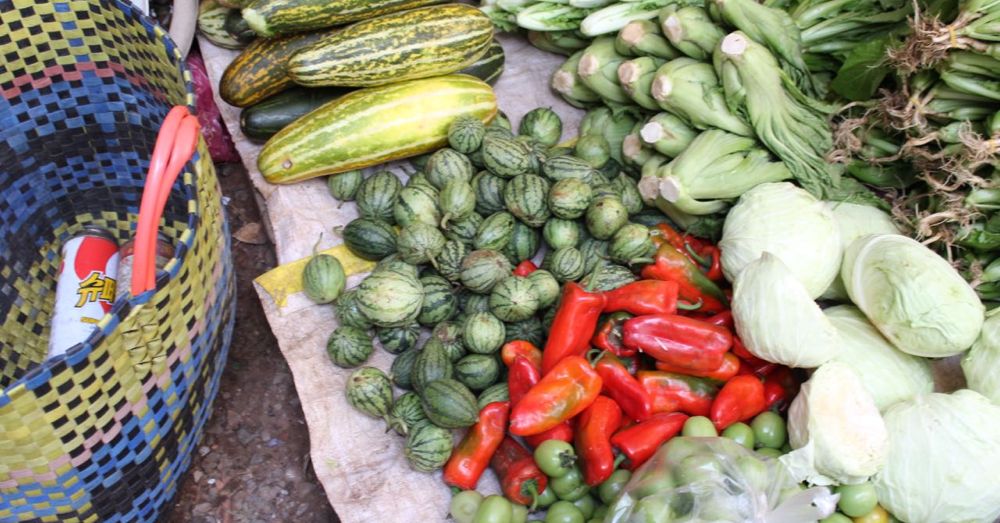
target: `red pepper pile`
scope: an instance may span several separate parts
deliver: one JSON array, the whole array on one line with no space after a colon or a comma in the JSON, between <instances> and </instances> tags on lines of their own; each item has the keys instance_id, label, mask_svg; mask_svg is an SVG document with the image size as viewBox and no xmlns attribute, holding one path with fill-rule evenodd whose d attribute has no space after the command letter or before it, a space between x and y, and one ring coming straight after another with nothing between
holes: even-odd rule
<instances>
[{"instance_id":1,"label":"red pepper pile","mask_svg":"<svg viewBox=\"0 0 1000 523\"><path fill-rule=\"evenodd\" d=\"M605 482L622 459L627 469L635 469L651 457L660 446L680 432L688 416L708 416L719 431L735 423L748 420L767 409L784 409L799 385L788 368L762 361L747 351L735 334L726 294L716 282L723 282L718 247L679 233L664 224L657 227L655 257L641 272L643 279L608 292L591 292L572 282L566 283L543 351L525 341L512 341L502 348L501 358L508 369L509 402L488 404L445 466L444 479L451 486L472 489L489 463L499 476L504 493L512 500L529 506L546 485L546 476L534 463L531 452L510 435L519 436L533 448L552 438L575 444L586 484L593 486ZM535 267L524 264L517 269L526 273Z\"/></svg>"}]
</instances>

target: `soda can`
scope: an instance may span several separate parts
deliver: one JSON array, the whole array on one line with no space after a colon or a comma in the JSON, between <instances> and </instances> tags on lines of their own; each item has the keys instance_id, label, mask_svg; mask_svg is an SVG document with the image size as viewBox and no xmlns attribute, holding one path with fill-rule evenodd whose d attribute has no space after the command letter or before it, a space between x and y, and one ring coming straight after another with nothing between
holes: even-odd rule
<instances>
[{"instance_id":1,"label":"soda can","mask_svg":"<svg viewBox=\"0 0 1000 523\"><path fill-rule=\"evenodd\" d=\"M131 285L134 264L135 244L135 236L121 246L119 253L118 280L116 298L123 298L127 299L130 297ZM157 236L155 264L157 270L163 269L168 261L175 255L174 247L167 236L160 231Z\"/></svg>"},{"instance_id":2,"label":"soda can","mask_svg":"<svg viewBox=\"0 0 1000 523\"><path fill-rule=\"evenodd\" d=\"M63 354L71 347L86 340L94 330L97 323L110 311L115 298L119 256L117 241L110 231L96 226L87 226L62 246L62 259L59 266L48 349L48 357L52 357Z\"/></svg>"}]
</instances>

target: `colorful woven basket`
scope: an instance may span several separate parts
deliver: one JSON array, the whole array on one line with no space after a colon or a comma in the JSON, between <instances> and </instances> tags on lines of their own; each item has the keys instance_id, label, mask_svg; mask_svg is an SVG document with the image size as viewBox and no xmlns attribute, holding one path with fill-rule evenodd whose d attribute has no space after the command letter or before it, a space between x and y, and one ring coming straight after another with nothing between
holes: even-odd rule
<instances>
[{"instance_id":1,"label":"colorful woven basket","mask_svg":"<svg viewBox=\"0 0 1000 523\"><path fill-rule=\"evenodd\" d=\"M234 322L234 285L228 231L215 172L203 141L174 187L160 228L175 245L176 255L157 276L157 288L128 300L119 300L87 341L70 349L66 355L46 360L48 333L61 245L85 225L96 224L113 231L122 243L133 234L148 162L160 124L172 105L194 106L189 74L166 33L126 2L106 0L0 0L0 293L0 521L155 521L173 496L202 433L223 369Z\"/></svg>"}]
</instances>

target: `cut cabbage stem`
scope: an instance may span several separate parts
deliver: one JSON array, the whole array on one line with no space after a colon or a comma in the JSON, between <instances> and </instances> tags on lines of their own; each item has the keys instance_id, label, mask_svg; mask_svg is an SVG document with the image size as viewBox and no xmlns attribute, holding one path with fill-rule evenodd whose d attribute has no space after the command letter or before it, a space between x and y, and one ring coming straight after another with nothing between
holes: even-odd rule
<instances>
[{"instance_id":1,"label":"cut cabbage stem","mask_svg":"<svg viewBox=\"0 0 1000 523\"><path fill-rule=\"evenodd\" d=\"M622 152L624 159L638 166L643 166L654 153L650 148L644 146L639 136L635 134L629 134L625 136L622 147Z\"/></svg>"},{"instance_id":2,"label":"cut cabbage stem","mask_svg":"<svg viewBox=\"0 0 1000 523\"><path fill-rule=\"evenodd\" d=\"M739 56L743 54L748 47L748 43L747 39L743 34L734 32L724 37L720 48L723 53L732 56Z\"/></svg>"}]
</instances>

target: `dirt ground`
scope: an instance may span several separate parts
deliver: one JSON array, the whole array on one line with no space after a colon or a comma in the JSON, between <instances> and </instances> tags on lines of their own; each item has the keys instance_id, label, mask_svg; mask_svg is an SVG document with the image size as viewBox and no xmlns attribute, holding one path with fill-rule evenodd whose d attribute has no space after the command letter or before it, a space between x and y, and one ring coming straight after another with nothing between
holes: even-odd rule
<instances>
[{"instance_id":1,"label":"dirt ground","mask_svg":"<svg viewBox=\"0 0 1000 523\"><path fill-rule=\"evenodd\" d=\"M163 520L169 523L189 523L292 521L299 523L339 522L313 472L309 457L308 433L289 369L278 348L252 285L252 280L275 265L274 246L262 238L257 242L233 241L233 256L236 269L238 313L233 340L212 416L170 513ZM224 196L230 199L227 206L232 231L239 231L244 225L259 223L260 216L246 172L240 164L224 164L218 166Z\"/></svg>"}]
</instances>

